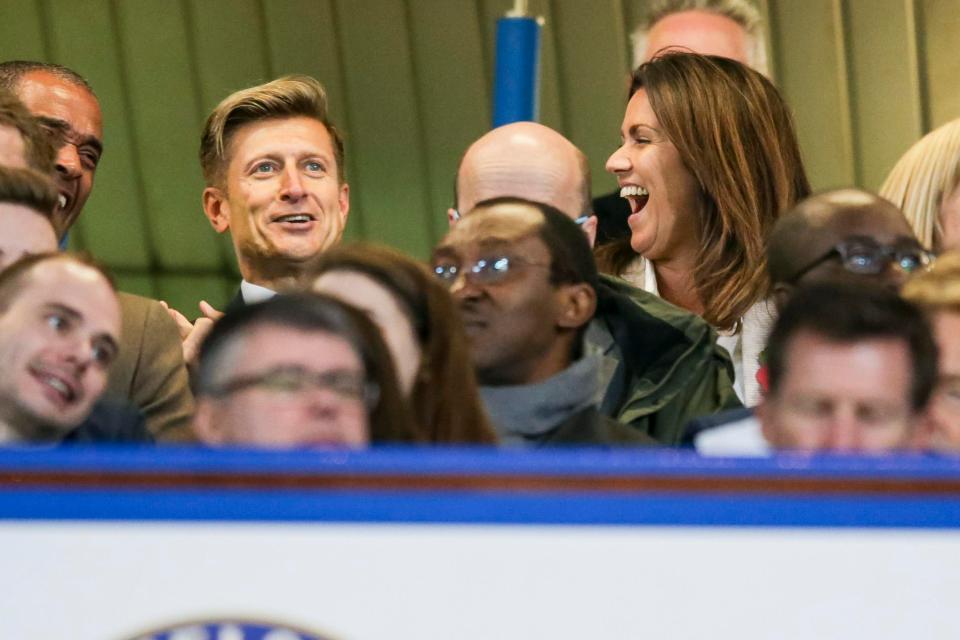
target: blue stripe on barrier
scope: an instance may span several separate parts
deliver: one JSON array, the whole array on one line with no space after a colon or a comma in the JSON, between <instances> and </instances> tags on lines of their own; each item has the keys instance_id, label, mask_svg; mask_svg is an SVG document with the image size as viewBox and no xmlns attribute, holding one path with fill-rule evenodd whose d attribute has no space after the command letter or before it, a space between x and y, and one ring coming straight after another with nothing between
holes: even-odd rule
<instances>
[{"instance_id":1,"label":"blue stripe on barrier","mask_svg":"<svg viewBox=\"0 0 960 640\"><path fill-rule=\"evenodd\" d=\"M410 492L237 491L181 490L171 491L103 490L30 490L0 491L0 519L75 521L192 521L394 523L552 525L628 525L758 527L762 526L791 527L960 528L960 498L817 495L774 496L753 494L719 495L656 493L633 495L567 493L549 496L502 492Z\"/></svg>"},{"instance_id":2,"label":"blue stripe on barrier","mask_svg":"<svg viewBox=\"0 0 960 640\"><path fill-rule=\"evenodd\" d=\"M202 448L169 446L152 448L82 447L51 449L0 448L0 472L59 471L73 472L226 473L255 473L285 475L300 473L331 474L400 474L426 476L443 474L540 476L555 475L606 477L633 475L776 478L791 477L860 479L960 479L960 457L942 457L911 455L882 457L781 455L767 459L738 459L704 458L685 450L631 450L559 449L532 451L497 450L489 448L383 448L366 451L296 451L278 452L238 449L211 450Z\"/></svg>"}]
</instances>

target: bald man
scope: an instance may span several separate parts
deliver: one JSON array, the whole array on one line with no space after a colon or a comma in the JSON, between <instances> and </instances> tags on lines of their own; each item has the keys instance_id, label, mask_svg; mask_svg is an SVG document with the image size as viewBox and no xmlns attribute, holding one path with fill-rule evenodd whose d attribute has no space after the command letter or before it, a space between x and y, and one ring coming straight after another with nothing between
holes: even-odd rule
<instances>
[{"instance_id":1,"label":"bald man","mask_svg":"<svg viewBox=\"0 0 960 640\"><path fill-rule=\"evenodd\" d=\"M590 172L586 157L574 144L553 129L534 122L516 122L496 128L481 137L468 148L461 161L456 180L456 209L448 209L448 217L452 225L461 214L471 211L480 201L503 197L514 197L550 205L579 223L587 235L592 247L595 240L597 219L592 213L590 195Z\"/></svg>"}]
</instances>

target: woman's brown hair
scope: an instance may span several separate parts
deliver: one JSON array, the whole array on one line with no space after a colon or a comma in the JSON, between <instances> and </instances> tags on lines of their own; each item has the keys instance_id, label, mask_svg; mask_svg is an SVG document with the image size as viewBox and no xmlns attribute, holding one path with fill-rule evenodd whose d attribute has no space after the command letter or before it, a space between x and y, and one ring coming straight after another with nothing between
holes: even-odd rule
<instances>
[{"instance_id":1,"label":"woman's brown hair","mask_svg":"<svg viewBox=\"0 0 960 640\"><path fill-rule=\"evenodd\" d=\"M693 278L708 323L725 330L736 326L749 307L762 298L767 290L765 247L768 235L777 217L810 192L791 115L779 91L764 76L742 64L723 57L669 52L642 65L633 72L630 96L644 89L663 131L677 149L684 164L700 184L699 247ZM628 239L598 250L597 260L602 270L619 275L633 256Z\"/></svg>"},{"instance_id":2,"label":"woman's brown hair","mask_svg":"<svg viewBox=\"0 0 960 640\"><path fill-rule=\"evenodd\" d=\"M428 442L446 444L491 444L496 442L496 435L488 423L479 394L466 338L457 307L449 293L429 272L425 266L395 250L384 246L368 244L357 244L335 248L323 253L313 265L312 281L323 274L338 271L356 272L369 277L392 293L405 311L415 331L421 351L421 361L411 393L410 403L415 417L424 431Z\"/></svg>"}]
</instances>

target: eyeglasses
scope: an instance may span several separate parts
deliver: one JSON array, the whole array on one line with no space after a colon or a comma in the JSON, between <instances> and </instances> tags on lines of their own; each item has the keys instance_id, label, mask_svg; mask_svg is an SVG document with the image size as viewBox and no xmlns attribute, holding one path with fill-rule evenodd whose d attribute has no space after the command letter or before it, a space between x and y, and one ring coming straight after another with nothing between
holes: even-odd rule
<instances>
[{"instance_id":1,"label":"eyeglasses","mask_svg":"<svg viewBox=\"0 0 960 640\"><path fill-rule=\"evenodd\" d=\"M794 282L819 265L834 257L839 257L845 271L859 275L879 275L892 263L897 265L902 272L909 273L930 267L935 259L934 254L924 249L915 241L903 240L893 245L884 245L867 236L853 236L837 244L824 254L795 273L788 281Z\"/></svg>"},{"instance_id":2,"label":"eyeglasses","mask_svg":"<svg viewBox=\"0 0 960 640\"><path fill-rule=\"evenodd\" d=\"M439 260L433 266L434 275L448 287L452 287L462 273L467 278L475 284L486 285L498 283L506 279L510 272L522 266L531 267L550 268L549 264L529 261L519 257L498 255L483 257L468 265L463 265L455 262Z\"/></svg>"},{"instance_id":3,"label":"eyeglasses","mask_svg":"<svg viewBox=\"0 0 960 640\"><path fill-rule=\"evenodd\" d=\"M260 373L237 377L221 385L208 390L209 396L224 397L250 389L258 389L279 394L298 394L308 390L317 389L329 390L346 400L361 400L369 409L379 398L379 389L375 383L366 381L362 373L341 369L320 372L310 370L300 366L285 365L272 368Z\"/></svg>"}]
</instances>

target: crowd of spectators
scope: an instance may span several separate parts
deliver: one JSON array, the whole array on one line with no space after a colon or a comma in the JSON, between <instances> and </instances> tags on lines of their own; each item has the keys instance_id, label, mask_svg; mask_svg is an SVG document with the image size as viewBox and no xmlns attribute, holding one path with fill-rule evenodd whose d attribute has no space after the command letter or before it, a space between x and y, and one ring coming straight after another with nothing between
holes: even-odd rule
<instances>
[{"instance_id":1,"label":"crowd of spectators","mask_svg":"<svg viewBox=\"0 0 960 640\"><path fill-rule=\"evenodd\" d=\"M425 264L385 246L340 244L351 212L343 136L329 117L324 86L314 78L292 74L227 95L208 116L199 140L203 211L216 233L230 233L242 280L223 311L200 301L200 315L117 290L95 259L59 250L90 195L103 148L102 113L94 88L73 69L29 60L0 62L0 356L0 444L123 442L268 447L364 447L386 443L429 445L691 447L704 455L767 455L776 450L867 452L960 450L960 258L960 121L947 124L918 141L891 170L878 195L851 186L811 195L789 106L767 73L760 17L744 0L666 0L657 2L633 37L636 57L617 147L605 164L620 184L618 192L593 200L586 156L561 134L535 122L514 123L492 130L465 149L457 169L448 230Z\"/></svg>"}]
</instances>

